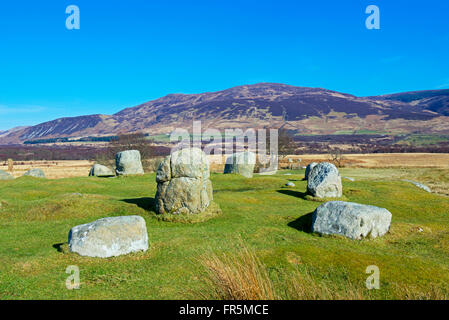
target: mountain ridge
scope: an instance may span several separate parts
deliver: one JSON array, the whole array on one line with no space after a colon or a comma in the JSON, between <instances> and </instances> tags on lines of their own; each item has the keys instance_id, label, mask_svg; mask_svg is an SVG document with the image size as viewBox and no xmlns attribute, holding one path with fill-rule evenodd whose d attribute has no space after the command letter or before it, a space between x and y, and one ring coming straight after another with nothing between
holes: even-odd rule
<instances>
[{"instance_id":1,"label":"mountain ridge","mask_svg":"<svg viewBox=\"0 0 449 320\"><path fill-rule=\"evenodd\" d=\"M377 96L362 97L321 88L298 87L285 84L269 83L238 86L219 91L194 94L175 93L131 107L122 110L112 115L96 114L74 117L59 118L36 125L0 134L0 144L11 144L38 139L51 138L113 135L122 133L141 132L153 134L166 134L177 128L191 128L193 120L202 120L204 129L211 127L221 130L227 128L263 128L267 127L278 128L285 125L298 133L311 134L332 134L340 132L364 130L396 134L414 132L431 133L449 133L449 90L424 90Z\"/></svg>"}]
</instances>

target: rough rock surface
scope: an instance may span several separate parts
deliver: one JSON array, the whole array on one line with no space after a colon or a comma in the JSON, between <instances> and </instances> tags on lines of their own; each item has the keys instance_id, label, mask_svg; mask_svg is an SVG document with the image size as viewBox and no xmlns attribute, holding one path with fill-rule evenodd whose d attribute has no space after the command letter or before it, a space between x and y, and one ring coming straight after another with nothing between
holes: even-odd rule
<instances>
[{"instance_id":1,"label":"rough rock surface","mask_svg":"<svg viewBox=\"0 0 449 320\"><path fill-rule=\"evenodd\" d=\"M31 169L25 173L24 176L30 176L38 178L45 178L45 173L40 169Z\"/></svg>"},{"instance_id":2,"label":"rough rock surface","mask_svg":"<svg viewBox=\"0 0 449 320\"><path fill-rule=\"evenodd\" d=\"M243 152L235 153L231 156L227 158L224 170L225 174L233 173L241 175L248 178L252 178L253 176L255 166L256 162L256 154L249 151Z\"/></svg>"},{"instance_id":3,"label":"rough rock surface","mask_svg":"<svg viewBox=\"0 0 449 320\"><path fill-rule=\"evenodd\" d=\"M360 239L368 237L374 238L382 236L388 232L391 222L392 214L386 209L373 206L341 201L331 201L323 204L317 208L313 214L312 223L312 232L327 234L341 235L353 239Z\"/></svg>"},{"instance_id":4,"label":"rough rock surface","mask_svg":"<svg viewBox=\"0 0 449 320\"><path fill-rule=\"evenodd\" d=\"M140 152L137 150L129 150L117 153L115 157L116 165L116 175L133 175L144 174L144 171L142 165Z\"/></svg>"},{"instance_id":5,"label":"rough rock surface","mask_svg":"<svg viewBox=\"0 0 449 320\"><path fill-rule=\"evenodd\" d=\"M114 176L114 174L112 170L107 167L103 165L98 164L94 164L96 165L93 165L91 169L90 168L89 176L104 177L109 177Z\"/></svg>"},{"instance_id":6,"label":"rough rock surface","mask_svg":"<svg viewBox=\"0 0 449 320\"><path fill-rule=\"evenodd\" d=\"M308 180L310 174L313 168L317 165L319 164L315 162L313 162L308 165L307 166L305 170L305 175L304 179L307 180Z\"/></svg>"},{"instance_id":7,"label":"rough rock surface","mask_svg":"<svg viewBox=\"0 0 449 320\"><path fill-rule=\"evenodd\" d=\"M0 180L12 180L15 178L12 175L4 171L0 170Z\"/></svg>"},{"instance_id":8,"label":"rough rock surface","mask_svg":"<svg viewBox=\"0 0 449 320\"><path fill-rule=\"evenodd\" d=\"M212 184L210 180L209 163L207 157L203 151L197 148L187 148L173 153L162 161L156 173L156 180L158 184L156 196L156 211L160 214L197 214L202 212L209 207L210 203L213 199L213 195Z\"/></svg>"},{"instance_id":9,"label":"rough rock surface","mask_svg":"<svg viewBox=\"0 0 449 320\"><path fill-rule=\"evenodd\" d=\"M409 180L403 180L404 182L408 182L414 184L415 186L424 190L427 192L431 193L431 189L427 186L421 183L415 181Z\"/></svg>"},{"instance_id":10,"label":"rough rock surface","mask_svg":"<svg viewBox=\"0 0 449 320\"><path fill-rule=\"evenodd\" d=\"M84 256L105 258L110 257L117 256L148 249L148 237L145 220L139 216L121 216L101 219L87 224L76 226L70 230L68 241L70 251Z\"/></svg>"},{"instance_id":11,"label":"rough rock surface","mask_svg":"<svg viewBox=\"0 0 449 320\"><path fill-rule=\"evenodd\" d=\"M315 166L310 173L309 178L307 184L307 189L308 193L315 197L322 198L338 198L342 196L342 188L341 177L337 168L331 163L324 162Z\"/></svg>"}]
</instances>

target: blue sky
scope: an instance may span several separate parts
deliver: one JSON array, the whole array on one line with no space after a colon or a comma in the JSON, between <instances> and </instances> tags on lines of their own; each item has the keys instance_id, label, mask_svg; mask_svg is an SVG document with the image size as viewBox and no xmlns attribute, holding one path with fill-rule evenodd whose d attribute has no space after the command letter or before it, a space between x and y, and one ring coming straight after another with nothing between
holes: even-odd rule
<instances>
[{"instance_id":1,"label":"blue sky","mask_svg":"<svg viewBox=\"0 0 449 320\"><path fill-rule=\"evenodd\" d=\"M59 0L23 1L0 1L0 130L22 125L31 125L59 117L99 113L109 114L172 93L196 93L226 89L233 86L261 82L277 82L300 86L320 87L364 96L416 90L449 88L449 1L376 0L266 1L262 0L218 1L214 0L196 1L136 1ZM379 6L381 14L381 30L367 30L365 26L365 8L372 3ZM66 30L66 7L73 4L81 9L81 30Z\"/></svg>"}]
</instances>

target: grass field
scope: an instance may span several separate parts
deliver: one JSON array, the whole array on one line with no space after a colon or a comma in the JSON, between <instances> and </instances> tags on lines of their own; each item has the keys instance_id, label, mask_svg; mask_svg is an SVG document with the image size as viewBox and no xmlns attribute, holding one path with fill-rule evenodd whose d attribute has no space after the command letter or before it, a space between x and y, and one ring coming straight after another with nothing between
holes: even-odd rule
<instances>
[{"instance_id":1,"label":"grass field","mask_svg":"<svg viewBox=\"0 0 449 320\"><path fill-rule=\"evenodd\" d=\"M449 295L449 198L441 194L429 194L409 183L399 181L403 176L426 177L432 186L449 185L449 171L442 169L380 169L344 168L341 175L357 178L355 182L343 181L344 195L348 200L387 208L393 215L391 230L384 238L356 241L338 237L309 234L311 212L321 203L305 200L306 182L302 181L303 171L283 171L274 176L255 176L252 180L233 175L212 174L215 200L223 211L222 215L206 222L195 224L172 223L158 220L152 208L156 190L155 175L106 179L82 177L48 180L24 177L11 181L0 181L0 299L173 299L224 298L216 288L226 282L233 285L245 285L245 290L263 292L258 295L247 295L242 297L295 299L340 298L369 299L447 299ZM105 217L136 214L145 218L149 234L150 248L147 252L106 259L89 258L66 252L64 244L71 227ZM365 288L366 268L374 264L380 268L380 290L369 290ZM81 287L78 291L66 289L66 268L71 265L79 266ZM291 179L297 186L288 190L282 186ZM255 287L247 288L252 284L244 279L257 279ZM228 270L225 277L216 277L222 270Z\"/></svg>"}]
</instances>

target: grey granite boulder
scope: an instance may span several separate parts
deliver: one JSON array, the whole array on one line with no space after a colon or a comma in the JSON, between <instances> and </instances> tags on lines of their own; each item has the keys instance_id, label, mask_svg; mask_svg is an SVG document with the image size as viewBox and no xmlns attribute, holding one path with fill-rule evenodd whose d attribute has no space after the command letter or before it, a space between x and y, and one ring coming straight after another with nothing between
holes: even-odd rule
<instances>
[{"instance_id":1,"label":"grey granite boulder","mask_svg":"<svg viewBox=\"0 0 449 320\"><path fill-rule=\"evenodd\" d=\"M145 220L139 216L123 216L117 217L104 218L87 224L77 226L71 229L68 238L69 250L83 256L105 258L123 255L139 251L146 251L148 248L148 235Z\"/></svg>"},{"instance_id":2,"label":"grey granite boulder","mask_svg":"<svg viewBox=\"0 0 449 320\"><path fill-rule=\"evenodd\" d=\"M94 164L96 165L93 165L91 169L90 168L89 176L102 177L108 177L115 176L112 170L107 167L103 165L98 164Z\"/></svg>"},{"instance_id":3,"label":"grey granite boulder","mask_svg":"<svg viewBox=\"0 0 449 320\"><path fill-rule=\"evenodd\" d=\"M116 175L135 175L144 174L144 171L142 165L140 152L137 150L129 150L117 153L115 157L116 165Z\"/></svg>"},{"instance_id":4,"label":"grey granite boulder","mask_svg":"<svg viewBox=\"0 0 449 320\"><path fill-rule=\"evenodd\" d=\"M210 177L209 164L207 157L201 149L195 148L187 148L173 153L162 161L156 173L157 188L156 199L156 212L159 214L197 214L206 210L213 199L213 195L212 184L209 178Z\"/></svg>"},{"instance_id":5,"label":"grey granite boulder","mask_svg":"<svg viewBox=\"0 0 449 320\"><path fill-rule=\"evenodd\" d=\"M415 181L409 180L402 180L402 181L411 183L417 187L426 191L427 192L431 193L431 189L427 186L421 183Z\"/></svg>"},{"instance_id":6,"label":"grey granite boulder","mask_svg":"<svg viewBox=\"0 0 449 320\"><path fill-rule=\"evenodd\" d=\"M45 173L40 169L31 169L25 173L24 176L29 176L39 178L45 178Z\"/></svg>"},{"instance_id":7,"label":"grey granite boulder","mask_svg":"<svg viewBox=\"0 0 449 320\"><path fill-rule=\"evenodd\" d=\"M12 175L4 171L0 170L0 180L12 180L15 178Z\"/></svg>"},{"instance_id":8,"label":"grey granite boulder","mask_svg":"<svg viewBox=\"0 0 449 320\"><path fill-rule=\"evenodd\" d=\"M387 209L372 206L349 202L335 201L331 201L323 204L317 208L313 214L312 223L312 232L316 232L322 234L342 235L351 239L360 239L368 237L373 238L382 236L388 232L391 223L392 215Z\"/></svg>"},{"instance_id":9,"label":"grey granite boulder","mask_svg":"<svg viewBox=\"0 0 449 320\"><path fill-rule=\"evenodd\" d=\"M308 178L307 185L307 189L308 193L315 197L322 198L338 198L342 196L342 188L341 177L337 168L332 163L322 162L314 167L311 172Z\"/></svg>"},{"instance_id":10,"label":"grey granite boulder","mask_svg":"<svg viewBox=\"0 0 449 320\"><path fill-rule=\"evenodd\" d=\"M313 162L308 165L307 166L305 170L305 175L304 179L307 180L308 180L310 174L313 168L317 165L319 164L315 162Z\"/></svg>"},{"instance_id":11,"label":"grey granite boulder","mask_svg":"<svg viewBox=\"0 0 449 320\"><path fill-rule=\"evenodd\" d=\"M227 174L233 173L241 175L248 178L252 178L253 176L255 166L256 162L256 154L249 151L243 152L235 153L226 159L226 165L225 163L224 173Z\"/></svg>"}]
</instances>

